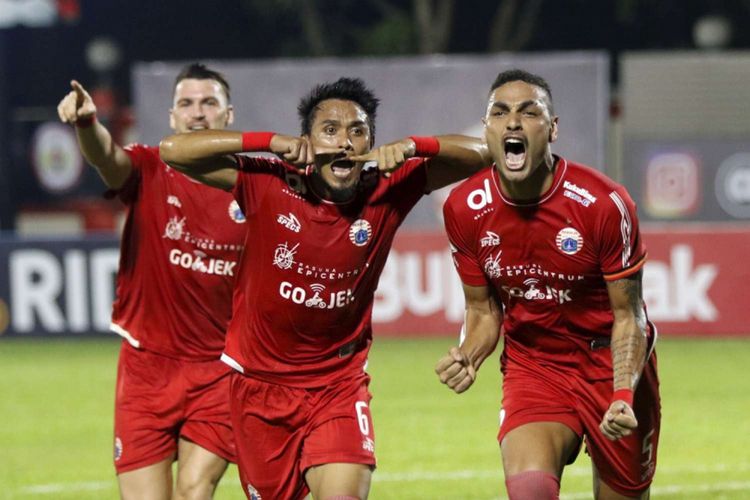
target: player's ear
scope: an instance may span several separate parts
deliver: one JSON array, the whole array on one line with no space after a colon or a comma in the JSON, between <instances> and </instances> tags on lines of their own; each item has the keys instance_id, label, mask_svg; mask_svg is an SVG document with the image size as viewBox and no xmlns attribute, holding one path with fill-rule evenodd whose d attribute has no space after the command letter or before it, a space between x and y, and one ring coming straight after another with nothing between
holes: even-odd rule
<instances>
[{"instance_id":1,"label":"player's ear","mask_svg":"<svg viewBox=\"0 0 750 500\"><path fill-rule=\"evenodd\" d=\"M234 120L234 112L233 107L231 104L227 106L227 121L226 125L227 127L233 124Z\"/></svg>"},{"instance_id":2,"label":"player's ear","mask_svg":"<svg viewBox=\"0 0 750 500\"><path fill-rule=\"evenodd\" d=\"M558 137L558 116L553 116L555 117L552 117L550 129L549 134L549 142L552 143L556 141Z\"/></svg>"},{"instance_id":3,"label":"player's ear","mask_svg":"<svg viewBox=\"0 0 750 500\"><path fill-rule=\"evenodd\" d=\"M169 112L169 122L170 128L174 131L176 131L176 128L174 114L174 109L170 107Z\"/></svg>"}]
</instances>

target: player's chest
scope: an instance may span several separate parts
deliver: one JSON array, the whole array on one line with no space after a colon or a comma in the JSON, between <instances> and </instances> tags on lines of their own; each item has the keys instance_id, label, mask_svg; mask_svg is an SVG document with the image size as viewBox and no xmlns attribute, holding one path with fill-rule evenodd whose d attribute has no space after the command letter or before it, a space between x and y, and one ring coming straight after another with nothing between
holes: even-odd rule
<instances>
[{"instance_id":1,"label":"player's chest","mask_svg":"<svg viewBox=\"0 0 750 500\"><path fill-rule=\"evenodd\" d=\"M354 277L365 271L377 253L384 233L389 232L394 214L383 208L366 205L351 210L324 204L313 204L303 198L288 196L276 196L262 205L260 210L251 216L251 231L257 231L264 240L258 242L273 267L278 270L295 272L309 278L332 279L342 279Z\"/></svg>"},{"instance_id":2,"label":"player's chest","mask_svg":"<svg viewBox=\"0 0 750 500\"><path fill-rule=\"evenodd\" d=\"M519 287L534 294L536 289L544 290L548 288L554 290L582 286L600 273L600 265L597 257L596 240L592 223L578 213L567 211L562 207L527 210L508 210L496 212L482 219L474 244L477 252L479 263L488 279L497 284L512 287Z\"/></svg>"},{"instance_id":3,"label":"player's chest","mask_svg":"<svg viewBox=\"0 0 750 500\"><path fill-rule=\"evenodd\" d=\"M140 207L141 211L141 219L163 238L177 242L181 241L194 243L203 242L207 244L214 242L224 244L230 243L240 245L245 235L245 218L237 203L230 194L224 191L195 183L181 175L175 174L171 176L163 175L155 178L142 186Z\"/></svg>"}]
</instances>

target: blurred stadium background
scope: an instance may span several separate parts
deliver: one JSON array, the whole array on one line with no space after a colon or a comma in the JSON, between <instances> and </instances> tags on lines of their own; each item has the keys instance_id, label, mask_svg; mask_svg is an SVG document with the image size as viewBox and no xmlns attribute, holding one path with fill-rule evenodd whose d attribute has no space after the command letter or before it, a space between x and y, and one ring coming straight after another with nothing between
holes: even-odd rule
<instances>
[{"instance_id":1,"label":"blurred stadium background","mask_svg":"<svg viewBox=\"0 0 750 500\"><path fill-rule=\"evenodd\" d=\"M357 0L228 0L222 1L0 0L0 416L0 498L117 498L116 485L110 461L111 423L117 339L107 332L122 208L103 197L102 183L80 157L71 128L58 124L55 107L75 77L90 89L98 105L99 117L122 143L137 141L153 144L169 132L167 116L175 72L186 62L205 61L227 73L239 129L297 132L296 102L312 84L345 75L363 77L383 100L378 119L378 144L407 136L457 132L479 135L488 85L500 70L523 66L550 80L562 132L554 151L597 167L624 184L637 202L650 258L645 270L644 293L651 317L659 327L664 419L654 498L750 498L750 408L748 304L750 297L750 107L750 1L744 0ZM477 386L458 398L439 386L431 370L435 359L455 340L464 306L438 216L445 193L436 193L417 207L401 230L381 281L374 315L376 339L371 361L379 463L371 499L501 498L502 473L495 436L500 395L496 358L487 361ZM563 480L564 498L591 498L588 460L582 455ZM242 498L234 471L216 497Z\"/></svg>"}]
</instances>

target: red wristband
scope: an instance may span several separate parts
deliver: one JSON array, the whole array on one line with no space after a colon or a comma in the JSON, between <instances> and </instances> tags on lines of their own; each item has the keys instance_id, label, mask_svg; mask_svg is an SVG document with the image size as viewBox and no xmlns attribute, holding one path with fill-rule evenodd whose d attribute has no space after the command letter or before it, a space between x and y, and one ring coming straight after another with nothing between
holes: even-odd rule
<instances>
[{"instance_id":1,"label":"red wristband","mask_svg":"<svg viewBox=\"0 0 750 500\"><path fill-rule=\"evenodd\" d=\"M274 132L242 132L242 151L246 152L263 151L270 151L270 144L271 140L275 134Z\"/></svg>"},{"instance_id":2,"label":"red wristband","mask_svg":"<svg viewBox=\"0 0 750 500\"><path fill-rule=\"evenodd\" d=\"M437 138L433 136L424 137L414 136L408 137L415 142L415 156L420 157L434 157L440 152L440 144Z\"/></svg>"},{"instance_id":3,"label":"red wristband","mask_svg":"<svg viewBox=\"0 0 750 500\"><path fill-rule=\"evenodd\" d=\"M96 120L96 115L90 115L92 116L77 119L74 124L76 128L88 128L92 126Z\"/></svg>"},{"instance_id":4,"label":"red wristband","mask_svg":"<svg viewBox=\"0 0 750 500\"><path fill-rule=\"evenodd\" d=\"M633 391L630 389L621 389L614 391L612 398L612 402L620 400L625 402L632 407L633 403Z\"/></svg>"}]
</instances>

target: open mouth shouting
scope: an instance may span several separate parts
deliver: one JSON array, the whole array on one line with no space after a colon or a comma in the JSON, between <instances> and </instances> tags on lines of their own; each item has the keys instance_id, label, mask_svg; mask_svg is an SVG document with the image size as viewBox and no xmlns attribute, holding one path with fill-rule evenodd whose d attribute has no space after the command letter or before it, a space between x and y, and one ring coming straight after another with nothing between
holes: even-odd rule
<instances>
[{"instance_id":1,"label":"open mouth shouting","mask_svg":"<svg viewBox=\"0 0 750 500\"><path fill-rule=\"evenodd\" d=\"M523 139L518 137L506 137L504 140L505 162L508 169L514 171L521 170L525 164L527 148Z\"/></svg>"},{"instance_id":2,"label":"open mouth shouting","mask_svg":"<svg viewBox=\"0 0 750 500\"><path fill-rule=\"evenodd\" d=\"M350 160L343 158L334 160L331 164L331 168L332 172L335 177L343 179L348 177L356 163Z\"/></svg>"}]
</instances>

